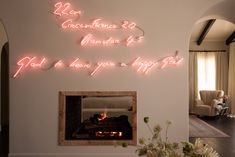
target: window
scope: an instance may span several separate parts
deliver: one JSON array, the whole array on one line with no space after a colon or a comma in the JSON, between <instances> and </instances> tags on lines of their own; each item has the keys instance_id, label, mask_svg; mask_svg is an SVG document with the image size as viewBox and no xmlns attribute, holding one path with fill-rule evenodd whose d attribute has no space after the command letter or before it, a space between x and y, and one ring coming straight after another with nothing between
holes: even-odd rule
<instances>
[{"instance_id":1,"label":"window","mask_svg":"<svg viewBox=\"0 0 235 157\"><path fill-rule=\"evenodd\" d=\"M216 69L215 58L215 54L210 52L200 52L197 54L198 60L198 79L198 91L203 90L215 90L216 88Z\"/></svg>"}]
</instances>

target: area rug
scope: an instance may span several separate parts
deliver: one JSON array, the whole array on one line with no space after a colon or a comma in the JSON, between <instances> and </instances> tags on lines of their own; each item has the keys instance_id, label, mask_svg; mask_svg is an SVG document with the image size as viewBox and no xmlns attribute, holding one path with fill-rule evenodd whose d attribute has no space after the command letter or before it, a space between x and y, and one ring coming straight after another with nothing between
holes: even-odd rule
<instances>
[{"instance_id":1,"label":"area rug","mask_svg":"<svg viewBox=\"0 0 235 157\"><path fill-rule=\"evenodd\" d=\"M189 137L204 138L208 138L225 137L229 137L229 135L210 125L204 121L196 117L197 116L190 115L189 122Z\"/></svg>"}]
</instances>

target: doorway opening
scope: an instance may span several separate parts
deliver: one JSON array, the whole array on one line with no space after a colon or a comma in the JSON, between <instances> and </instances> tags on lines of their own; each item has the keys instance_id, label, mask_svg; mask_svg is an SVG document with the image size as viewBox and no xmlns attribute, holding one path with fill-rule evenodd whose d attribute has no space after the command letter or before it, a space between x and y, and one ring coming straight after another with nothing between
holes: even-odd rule
<instances>
[{"instance_id":1,"label":"doorway opening","mask_svg":"<svg viewBox=\"0 0 235 157\"><path fill-rule=\"evenodd\" d=\"M227 107L231 108L229 102L227 101L229 93L229 61L230 57L231 45L235 37L235 25L232 23L224 20L216 19L208 19L210 20L203 21L195 25L191 36L189 49L189 108L191 113L202 116L216 116L220 114L222 108L212 104L209 99L210 96L211 101L215 99L219 101L214 103L226 103ZM227 114L229 111L227 108Z\"/></svg>"},{"instance_id":2,"label":"doorway opening","mask_svg":"<svg viewBox=\"0 0 235 157\"><path fill-rule=\"evenodd\" d=\"M6 43L5 43L2 49L1 56L1 122L2 148L3 154L8 154L9 152L9 74L9 46L8 42Z\"/></svg>"},{"instance_id":3,"label":"doorway opening","mask_svg":"<svg viewBox=\"0 0 235 157\"><path fill-rule=\"evenodd\" d=\"M0 41L1 59L1 63L0 61L1 69L1 75L0 80L1 84L0 85L1 89L0 98L0 156L5 157L7 157L9 153L9 46L7 38L7 35L3 25L1 21L0 22Z\"/></svg>"},{"instance_id":4,"label":"doorway opening","mask_svg":"<svg viewBox=\"0 0 235 157\"><path fill-rule=\"evenodd\" d=\"M232 145L235 135L233 131L235 124L235 118L230 117L234 103L230 101L233 96L231 91L235 91L235 86L233 85L234 79L231 82L231 75L235 76L235 75L230 72L234 67L235 61L234 62L235 50L235 24L221 19L208 19L196 24L193 29L191 36L189 48L189 114L189 141L194 142L197 138L201 138L203 142L209 144L222 156L234 156L234 148Z\"/></svg>"}]
</instances>

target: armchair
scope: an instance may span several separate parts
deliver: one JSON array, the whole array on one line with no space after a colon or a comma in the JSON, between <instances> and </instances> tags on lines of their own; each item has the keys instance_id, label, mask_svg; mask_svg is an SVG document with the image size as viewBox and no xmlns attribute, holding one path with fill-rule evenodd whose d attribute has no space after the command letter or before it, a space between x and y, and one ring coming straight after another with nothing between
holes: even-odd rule
<instances>
[{"instance_id":1,"label":"armchair","mask_svg":"<svg viewBox=\"0 0 235 157\"><path fill-rule=\"evenodd\" d=\"M221 107L217 104L223 103L223 98L222 98L224 95L224 91L220 90L203 90L199 91L199 92L201 100L197 99L195 101L195 105L194 110L197 115L202 116L214 116L218 115L220 111L219 107Z\"/></svg>"}]
</instances>

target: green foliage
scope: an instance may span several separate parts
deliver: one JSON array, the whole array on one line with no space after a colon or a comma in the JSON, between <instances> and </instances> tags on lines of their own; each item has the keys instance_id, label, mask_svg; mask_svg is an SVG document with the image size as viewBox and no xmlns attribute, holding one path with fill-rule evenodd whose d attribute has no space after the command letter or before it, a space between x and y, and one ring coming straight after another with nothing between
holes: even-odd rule
<instances>
[{"instance_id":1,"label":"green foliage","mask_svg":"<svg viewBox=\"0 0 235 157\"><path fill-rule=\"evenodd\" d=\"M184 157L219 157L219 154L215 151L214 151L212 147L211 147L206 144L202 143L202 142L199 138L197 139L196 140L194 144L187 142L182 142L183 146L183 149Z\"/></svg>"},{"instance_id":2,"label":"green foliage","mask_svg":"<svg viewBox=\"0 0 235 157\"><path fill-rule=\"evenodd\" d=\"M172 123L169 121L166 122L166 135L164 141L161 136L162 127L159 125L157 125L152 128L149 125L149 119L148 117L144 117L144 121L152 134L152 137L147 139L143 138L140 138L139 141L139 145L137 145L137 149L136 151L140 157L141 156L147 155L149 157L179 157L181 156L178 150L179 150L179 145L176 143L170 143L168 140L167 134L169 125Z\"/></svg>"},{"instance_id":3,"label":"green foliage","mask_svg":"<svg viewBox=\"0 0 235 157\"><path fill-rule=\"evenodd\" d=\"M195 143L185 142L181 142L183 148L181 151L179 144L174 142L173 143L168 141L168 131L169 127L171 124L170 120L166 122L166 128L165 137L163 140L161 133L162 129L160 125L157 125L152 128L150 127L149 122L149 117L144 117L144 122L147 126L152 135L152 137L147 139L142 137L143 138L139 138L139 139L137 147L136 152L139 156L156 157L219 157L219 155L215 150L214 152L213 148L203 143L200 139L196 139ZM114 144L115 146L120 145L123 147L128 147L127 143L123 142L115 142Z\"/></svg>"},{"instance_id":4,"label":"green foliage","mask_svg":"<svg viewBox=\"0 0 235 157\"><path fill-rule=\"evenodd\" d=\"M149 122L149 117L144 117L144 122L147 123Z\"/></svg>"}]
</instances>

